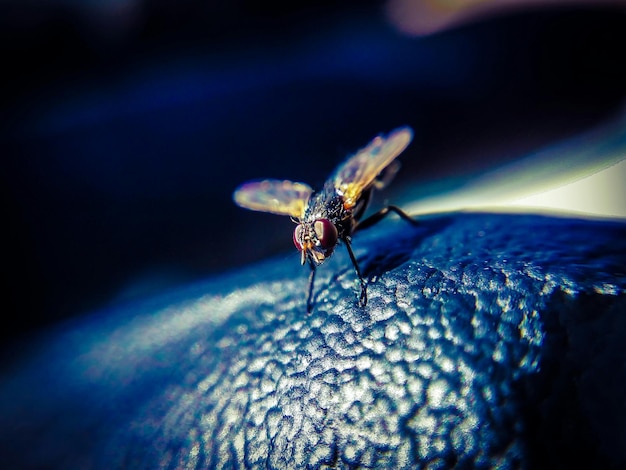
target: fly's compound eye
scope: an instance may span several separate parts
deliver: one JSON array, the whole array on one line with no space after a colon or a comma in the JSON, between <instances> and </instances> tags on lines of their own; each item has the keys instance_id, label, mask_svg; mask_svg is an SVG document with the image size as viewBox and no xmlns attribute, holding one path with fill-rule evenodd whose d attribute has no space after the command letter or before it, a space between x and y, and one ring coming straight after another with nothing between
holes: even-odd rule
<instances>
[{"instance_id":1,"label":"fly's compound eye","mask_svg":"<svg viewBox=\"0 0 626 470\"><path fill-rule=\"evenodd\" d=\"M299 251L303 250L302 242L301 244L303 228L301 224L298 224L295 228L293 234L293 242L296 247Z\"/></svg>"},{"instance_id":2,"label":"fly's compound eye","mask_svg":"<svg viewBox=\"0 0 626 470\"><path fill-rule=\"evenodd\" d=\"M326 250L333 249L337 243L338 235L337 229L332 222L327 219L319 219L314 222L313 227L318 241L319 241L322 248Z\"/></svg>"}]
</instances>

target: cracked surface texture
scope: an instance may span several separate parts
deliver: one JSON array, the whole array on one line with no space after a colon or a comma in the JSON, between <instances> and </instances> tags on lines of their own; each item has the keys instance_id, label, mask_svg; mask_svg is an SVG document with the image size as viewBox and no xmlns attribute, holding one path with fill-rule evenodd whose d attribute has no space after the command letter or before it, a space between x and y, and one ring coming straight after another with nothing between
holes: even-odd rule
<instances>
[{"instance_id":1,"label":"cracked surface texture","mask_svg":"<svg viewBox=\"0 0 626 470\"><path fill-rule=\"evenodd\" d=\"M0 389L0 442L10 467L91 468L566 468L575 463L618 468L626 463L626 406L623 399L626 387L626 225L619 223L518 215L456 214L426 219L417 230L399 222L387 222L355 237L354 248L369 282L367 308L356 307L357 282L344 248L339 247L334 257L318 270L313 314L305 314L306 272L294 259L275 260L122 309L102 312L48 334L4 375Z\"/></svg>"}]
</instances>

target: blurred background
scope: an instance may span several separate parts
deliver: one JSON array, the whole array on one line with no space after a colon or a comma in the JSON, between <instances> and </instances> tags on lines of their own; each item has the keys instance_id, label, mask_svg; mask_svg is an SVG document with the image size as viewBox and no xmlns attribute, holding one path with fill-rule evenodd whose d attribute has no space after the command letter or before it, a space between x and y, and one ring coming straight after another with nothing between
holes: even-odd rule
<instances>
[{"instance_id":1,"label":"blurred background","mask_svg":"<svg viewBox=\"0 0 626 470\"><path fill-rule=\"evenodd\" d=\"M285 178L320 186L339 162L380 133L405 124L415 128L415 141L401 158L403 167L395 182L377 201L426 197L442 180L460 187L490 170L614 119L624 111L626 24L625 1L459 1L429 0L272 2L191 0L0 0L0 42L4 85L0 89L0 172L4 215L2 338L5 345L36 329L93 310L161 292L277 254L296 264L299 259L291 243L293 223L287 218L241 210L231 200L232 189L249 178Z\"/></svg>"}]
</instances>

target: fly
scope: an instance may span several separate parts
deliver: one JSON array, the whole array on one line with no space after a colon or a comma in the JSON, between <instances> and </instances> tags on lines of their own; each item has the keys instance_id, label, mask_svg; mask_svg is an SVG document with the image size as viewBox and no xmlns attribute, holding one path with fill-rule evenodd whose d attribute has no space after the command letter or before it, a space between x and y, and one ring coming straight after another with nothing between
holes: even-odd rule
<instances>
[{"instance_id":1,"label":"fly","mask_svg":"<svg viewBox=\"0 0 626 470\"><path fill-rule=\"evenodd\" d=\"M414 132L408 127L401 127L384 136L378 135L366 146L341 164L318 192L303 183L270 179L245 183L233 193L234 202L241 207L258 211L290 216L296 224L293 234L293 242L301 254L301 264L309 263L311 269L307 302L307 313L312 311L313 290L316 268L332 255L339 241L344 243L360 283L359 305L363 307L367 304L367 286L351 246L352 235L357 231L374 225L391 212L395 212L404 220L414 225L418 223L396 206L389 205L365 219L361 219L370 202L373 190L384 188L398 171L400 165L395 159L411 142Z\"/></svg>"}]
</instances>

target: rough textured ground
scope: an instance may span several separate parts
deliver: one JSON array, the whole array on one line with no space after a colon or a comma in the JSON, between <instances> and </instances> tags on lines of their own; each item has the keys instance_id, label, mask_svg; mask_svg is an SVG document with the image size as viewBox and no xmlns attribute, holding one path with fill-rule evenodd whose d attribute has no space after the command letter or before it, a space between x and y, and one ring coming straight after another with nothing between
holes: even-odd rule
<instances>
[{"instance_id":1,"label":"rough textured ground","mask_svg":"<svg viewBox=\"0 0 626 470\"><path fill-rule=\"evenodd\" d=\"M0 446L7 468L39 467L54 468L339 468L568 468L574 464L598 468L624 468L626 455L626 224L518 215L456 214L427 219L418 229L390 220L355 237L354 247L369 281L367 308L356 307L357 282L343 247L318 271L314 313L305 314L307 269L300 268L296 254L122 309L105 311L61 328L23 348L0 382Z\"/></svg>"}]
</instances>

